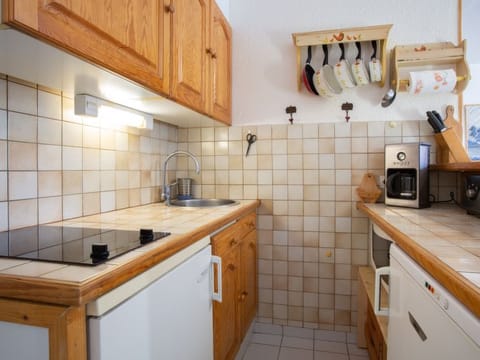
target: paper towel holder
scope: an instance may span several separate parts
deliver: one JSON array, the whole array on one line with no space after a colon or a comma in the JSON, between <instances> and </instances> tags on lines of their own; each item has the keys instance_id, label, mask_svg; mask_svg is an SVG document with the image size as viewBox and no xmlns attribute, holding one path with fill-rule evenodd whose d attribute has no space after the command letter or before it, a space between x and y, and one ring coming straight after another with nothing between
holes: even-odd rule
<instances>
[{"instance_id":1,"label":"paper towel holder","mask_svg":"<svg viewBox=\"0 0 480 360\"><path fill-rule=\"evenodd\" d=\"M392 61L393 65L391 68L392 73L391 80L392 87L397 93L407 91L409 82L405 75L408 75L409 70L421 71L423 66L429 69L433 67L444 68L453 68L457 76L457 82L454 91L457 94L462 92L466 88L471 77L470 70L465 58L466 50L466 40L464 40L457 46L450 42L444 42L424 44L406 45L396 46L392 51Z\"/></svg>"}]
</instances>

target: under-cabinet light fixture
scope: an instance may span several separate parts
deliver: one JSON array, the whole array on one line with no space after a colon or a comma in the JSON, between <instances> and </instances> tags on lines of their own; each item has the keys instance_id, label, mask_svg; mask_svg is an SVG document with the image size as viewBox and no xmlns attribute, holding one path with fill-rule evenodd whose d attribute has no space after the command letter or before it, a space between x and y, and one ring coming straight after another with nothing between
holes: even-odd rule
<instances>
[{"instance_id":1,"label":"under-cabinet light fixture","mask_svg":"<svg viewBox=\"0 0 480 360\"><path fill-rule=\"evenodd\" d=\"M75 95L75 115L94 117L111 121L113 121L118 124L140 128L153 129L153 119L152 115L145 113L139 111L110 101L85 94Z\"/></svg>"}]
</instances>

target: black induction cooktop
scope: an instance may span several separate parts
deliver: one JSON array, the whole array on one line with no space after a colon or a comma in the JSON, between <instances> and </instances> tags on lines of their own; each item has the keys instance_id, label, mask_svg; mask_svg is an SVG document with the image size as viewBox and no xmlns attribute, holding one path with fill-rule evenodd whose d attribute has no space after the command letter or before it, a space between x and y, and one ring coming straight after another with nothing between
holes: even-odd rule
<instances>
[{"instance_id":1,"label":"black induction cooktop","mask_svg":"<svg viewBox=\"0 0 480 360\"><path fill-rule=\"evenodd\" d=\"M93 266L100 264L171 234L167 232L155 232L150 229L141 229L137 231L112 229L101 229L85 227L54 226L44 225L39 225L4 232L0 232L0 257L45 261L69 264Z\"/></svg>"}]
</instances>

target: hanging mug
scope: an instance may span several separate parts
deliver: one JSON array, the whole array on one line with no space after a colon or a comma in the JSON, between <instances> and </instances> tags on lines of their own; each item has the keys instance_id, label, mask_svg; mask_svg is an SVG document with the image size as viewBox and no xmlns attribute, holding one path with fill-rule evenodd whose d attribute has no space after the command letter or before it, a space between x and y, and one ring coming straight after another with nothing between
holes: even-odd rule
<instances>
[{"instance_id":1,"label":"hanging mug","mask_svg":"<svg viewBox=\"0 0 480 360\"><path fill-rule=\"evenodd\" d=\"M362 54L361 46L360 42L355 42L355 46L357 47L358 53L355 61L352 65L352 70L353 76L358 86L359 85L367 85L369 82L369 75L366 69L365 65L361 56Z\"/></svg>"},{"instance_id":2,"label":"hanging mug","mask_svg":"<svg viewBox=\"0 0 480 360\"><path fill-rule=\"evenodd\" d=\"M351 67L348 62L345 58L345 49L343 43L338 43L341 50L341 55L339 60L334 67L334 72L337 79L342 88L352 88L356 86L353 77L351 73Z\"/></svg>"},{"instance_id":3,"label":"hanging mug","mask_svg":"<svg viewBox=\"0 0 480 360\"><path fill-rule=\"evenodd\" d=\"M370 60L369 65L370 76L371 82L380 82L382 79L382 65L380 59L377 58L377 42L376 40L372 40L373 53Z\"/></svg>"}]
</instances>

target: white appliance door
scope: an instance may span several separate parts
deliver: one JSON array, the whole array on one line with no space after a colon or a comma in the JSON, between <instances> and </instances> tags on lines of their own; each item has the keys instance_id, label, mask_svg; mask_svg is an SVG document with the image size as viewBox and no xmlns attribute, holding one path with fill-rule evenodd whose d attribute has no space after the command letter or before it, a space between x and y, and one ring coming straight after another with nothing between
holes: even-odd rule
<instances>
[{"instance_id":1,"label":"white appliance door","mask_svg":"<svg viewBox=\"0 0 480 360\"><path fill-rule=\"evenodd\" d=\"M397 260L392 250L390 264L390 300L388 334L388 360L423 360L427 359L444 360L460 359L465 360L480 360L480 348L475 343L442 309L432 298L429 293L422 288ZM417 270L421 271L428 276L419 266L415 265ZM427 277L425 282L429 281Z\"/></svg>"},{"instance_id":2,"label":"white appliance door","mask_svg":"<svg viewBox=\"0 0 480 360\"><path fill-rule=\"evenodd\" d=\"M144 360L163 359L188 360L194 359L203 360L211 360L213 356L212 300L210 280L211 264L211 246L209 245L138 293L100 317L89 319L89 360L123 360L140 359Z\"/></svg>"}]
</instances>

